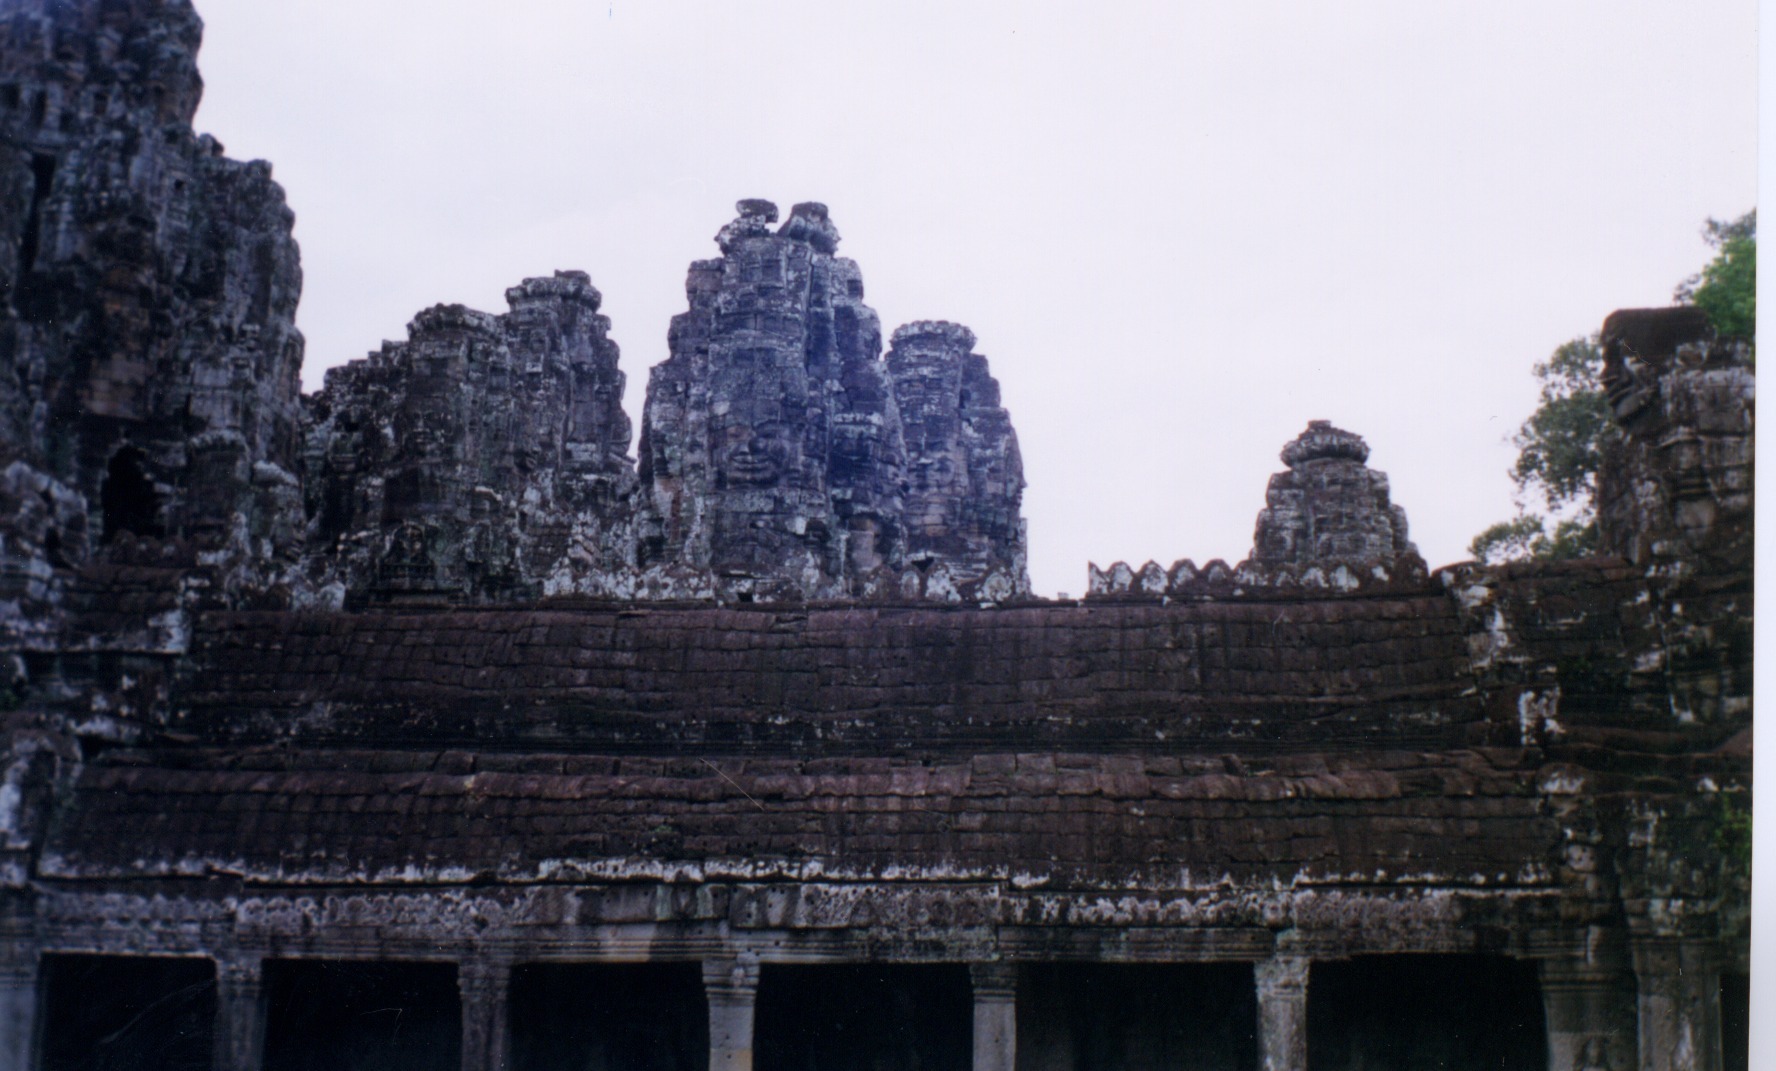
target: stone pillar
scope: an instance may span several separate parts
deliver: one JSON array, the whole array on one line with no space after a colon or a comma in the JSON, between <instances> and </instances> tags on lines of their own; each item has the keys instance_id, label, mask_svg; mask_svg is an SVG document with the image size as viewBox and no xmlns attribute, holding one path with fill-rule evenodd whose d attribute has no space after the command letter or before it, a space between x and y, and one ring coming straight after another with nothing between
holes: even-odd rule
<instances>
[{"instance_id":1,"label":"stone pillar","mask_svg":"<svg viewBox=\"0 0 1776 1071\"><path fill-rule=\"evenodd\" d=\"M217 1006L213 1032L214 1066L220 1071L256 1071L263 1066L266 1009L263 982L263 959L257 956L236 956L216 959Z\"/></svg>"},{"instance_id":2,"label":"stone pillar","mask_svg":"<svg viewBox=\"0 0 1776 1071\"><path fill-rule=\"evenodd\" d=\"M753 1028L760 967L754 957L744 955L738 958L704 960L703 977L708 1004L710 1051L708 1071L751 1071L753 1058Z\"/></svg>"},{"instance_id":3,"label":"stone pillar","mask_svg":"<svg viewBox=\"0 0 1776 1071\"><path fill-rule=\"evenodd\" d=\"M508 1063L509 1037L508 994L511 969L508 963L485 960L463 960L457 966L462 1028L461 1064L463 1071L505 1071Z\"/></svg>"},{"instance_id":4,"label":"stone pillar","mask_svg":"<svg viewBox=\"0 0 1776 1071\"><path fill-rule=\"evenodd\" d=\"M1015 1071L1016 1031L1016 966L1004 963L977 963L970 966L973 994L973 1071Z\"/></svg>"},{"instance_id":5,"label":"stone pillar","mask_svg":"<svg viewBox=\"0 0 1776 1071\"><path fill-rule=\"evenodd\" d=\"M509 1039L508 995L511 966L503 961L465 960L457 964L462 1026L461 1071L505 1071L508 1065Z\"/></svg>"},{"instance_id":6,"label":"stone pillar","mask_svg":"<svg viewBox=\"0 0 1776 1071\"><path fill-rule=\"evenodd\" d=\"M1638 985L1638 1035L1640 1071L1722 1071L1721 1023L1719 997L1719 970L1711 950L1704 943L1664 939L1647 939L1634 942L1633 963Z\"/></svg>"},{"instance_id":7,"label":"stone pillar","mask_svg":"<svg viewBox=\"0 0 1776 1071\"><path fill-rule=\"evenodd\" d=\"M1587 962L1580 960L1549 960L1541 962L1540 979L1545 1015L1549 1071L1633 1071L1638 1065L1635 978L1624 963Z\"/></svg>"},{"instance_id":8,"label":"stone pillar","mask_svg":"<svg viewBox=\"0 0 1776 1071\"><path fill-rule=\"evenodd\" d=\"M1253 965L1258 999L1260 1071L1305 1071L1307 1064L1307 996L1310 962L1306 957L1275 956Z\"/></svg>"},{"instance_id":9,"label":"stone pillar","mask_svg":"<svg viewBox=\"0 0 1776 1071\"><path fill-rule=\"evenodd\" d=\"M38 958L35 949L0 946L0 1003L0 1071L32 1071L36 1067L37 997Z\"/></svg>"}]
</instances>

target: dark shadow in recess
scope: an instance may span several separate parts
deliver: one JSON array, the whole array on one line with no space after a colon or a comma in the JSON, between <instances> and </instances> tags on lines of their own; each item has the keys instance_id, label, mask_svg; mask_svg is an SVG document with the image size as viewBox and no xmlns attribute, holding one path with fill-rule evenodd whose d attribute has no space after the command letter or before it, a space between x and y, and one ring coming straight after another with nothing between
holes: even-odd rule
<instances>
[{"instance_id":1,"label":"dark shadow in recess","mask_svg":"<svg viewBox=\"0 0 1776 1071\"><path fill-rule=\"evenodd\" d=\"M1414 1071L1422 1067L1449 1071L1545 1071L1547 1060L1543 1005L1534 963L1499 956L1426 954L1361 957L1312 965L1308 990L1309 1064L1317 1071Z\"/></svg>"},{"instance_id":2,"label":"dark shadow in recess","mask_svg":"<svg viewBox=\"0 0 1776 1071\"><path fill-rule=\"evenodd\" d=\"M211 1067L213 1025L216 1009L215 970L213 960L189 957L48 954L41 961L43 1001L42 1066L46 1071L206 1071Z\"/></svg>"},{"instance_id":3,"label":"dark shadow in recess","mask_svg":"<svg viewBox=\"0 0 1776 1071\"><path fill-rule=\"evenodd\" d=\"M509 990L512 1071L705 1071L708 1063L708 1013L699 963L593 964L525 964L514 969Z\"/></svg>"},{"instance_id":4,"label":"dark shadow in recess","mask_svg":"<svg viewBox=\"0 0 1776 1071\"><path fill-rule=\"evenodd\" d=\"M966 967L959 964L931 965L873 965L765 966L761 972L754 1031L756 1071L828 1071L836 1067L861 1071L971 1071L973 1008L971 983Z\"/></svg>"},{"instance_id":5,"label":"dark shadow in recess","mask_svg":"<svg viewBox=\"0 0 1776 1071\"><path fill-rule=\"evenodd\" d=\"M273 960L264 965L268 1007L264 1071L453 1071L460 1065L461 1015L454 964L384 961Z\"/></svg>"},{"instance_id":6,"label":"dark shadow in recess","mask_svg":"<svg viewBox=\"0 0 1776 1071\"><path fill-rule=\"evenodd\" d=\"M1257 1067L1257 1009L1252 968L1244 964L1120 964L1058 963L1025 967L1019 977L1017 1020L1017 1064L1020 1071L1251 1071Z\"/></svg>"}]
</instances>

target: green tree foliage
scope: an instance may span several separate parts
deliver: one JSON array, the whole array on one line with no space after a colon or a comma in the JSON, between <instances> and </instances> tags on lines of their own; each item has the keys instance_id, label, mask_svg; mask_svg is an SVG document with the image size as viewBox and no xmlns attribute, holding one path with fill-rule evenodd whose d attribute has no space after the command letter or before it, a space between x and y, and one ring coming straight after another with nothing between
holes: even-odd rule
<instances>
[{"instance_id":1,"label":"green tree foliage","mask_svg":"<svg viewBox=\"0 0 1776 1071\"><path fill-rule=\"evenodd\" d=\"M1703 236L1718 252L1714 259L1699 273L1678 286L1673 297L1681 303L1693 303L1704 311L1721 336L1748 339L1755 338L1756 298L1756 209L1731 222L1709 219Z\"/></svg>"},{"instance_id":2,"label":"green tree foliage","mask_svg":"<svg viewBox=\"0 0 1776 1071\"><path fill-rule=\"evenodd\" d=\"M1610 419L1601 386L1602 357L1596 337L1569 340L1533 370L1541 385L1539 405L1513 438L1520 454L1510 474L1518 488L1518 515L1487 528L1468 547L1477 560L1493 564L1522 559L1558 560L1595 554L1598 544L1594 504L1595 478L1604 446L1617 431ZM1756 209L1734 221L1707 220L1703 236L1718 253L1701 272L1677 286L1674 299L1703 308L1719 335L1750 340L1755 334Z\"/></svg>"},{"instance_id":3,"label":"green tree foliage","mask_svg":"<svg viewBox=\"0 0 1776 1071\"><path fill-rule=\"evenodd\" d=\"M1717 804L1713 834L1713 845L1722 855L1728 865L1743 874L1749 874L1752 857L1752 812L1749 805L1724 792L1716 796Z\"/></svg>"},{"instance_id":4,"label":"green tree foliage","mask_svg":"<svg viewBox=\"0 0 1776 1071\"><path fill-rule=\"evenodd\" d=\"M1514 519L1490 526L1472 540L1469 550L1479 560L1492 563L1529 558L1555 560L1586 556L1597 551L1597 535L1593 502L1594 482L1603 444L1613 431L1601 385L1602 355L1596 337L1571 339L1532 370L1541 384L1539 406L1512 439L1520 454L1510 474L1518 489L1519 513ZM1528 508L1526 502L1538 499L1548 514Z\"/></svg>"}]
</instances>

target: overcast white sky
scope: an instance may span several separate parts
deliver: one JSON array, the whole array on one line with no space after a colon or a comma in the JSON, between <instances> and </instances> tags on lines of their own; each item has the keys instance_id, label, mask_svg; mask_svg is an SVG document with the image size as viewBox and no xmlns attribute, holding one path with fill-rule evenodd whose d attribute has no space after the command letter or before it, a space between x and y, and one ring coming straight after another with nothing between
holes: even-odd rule
<instances>
[{"instance_id":1,"label":"overcast white sky","mask_svg":"<svg viewBox=\"0 0 1776 1071\"><path fill-rule=\"evenodd\" d=\"M1509 435L1535 405L1531 365L1618 307L1659 304L1711 255L1699 236L1704 217L1737 217L1756 201L1756 2L1555 1L1133 4L564 0L195 0L208 26L201 62L208 88L197 120L237 157L271 159L295 209L306 277L300 324L308 339L305 383L403 333L415 311L445 301L502 312L504 288L529 275L583 268L603 293L638 416L649 368L666 357L667 319L684 306L683 276L742 197L826 201L887 331L914 318L948 318L971 325L1001 384L1025 454L1032 577L1038 593L1082 592L1087 561L1243 558L1279 447L1317 417L1366 435L1432 566L1461 559L1474 532L1511 512Z\"/></svg>"}]
</instances>

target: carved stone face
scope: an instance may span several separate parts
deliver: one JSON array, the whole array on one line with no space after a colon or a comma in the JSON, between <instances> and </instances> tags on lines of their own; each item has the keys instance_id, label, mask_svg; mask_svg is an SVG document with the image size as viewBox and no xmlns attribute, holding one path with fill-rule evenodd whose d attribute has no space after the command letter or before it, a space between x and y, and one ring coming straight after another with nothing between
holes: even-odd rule
<instances>
[{"instance_id":1,"label":"carved stone face","mask_svg":"<svg viewBox=\"0 0 1776 1071\"><path fill-rule=\"evenodd\" d=\"M910 465L910 483L909 510L911 521L927 529L945 526L966 491L966 471L949 453L937 453Z\"/></svg>"},{"instance_id":2,"label":"carved stone face","mask_svg":"<svg viewBox=\"0 0 1776 1071\"><path fill-rule=\"evenodd\" d=\"M756 425L737 419L719 428L714 454L715 467L723 485L730 488L746 487L765 488L779 486L795 465L798 451L793 430L780 421L769 421Z\"/></svg>"},{"instance_id":3,"label":"carved stone face","mask_svg":"<svg viewBox=\"0 0 1776 1071\"><path fill-rule=\"evenodd\" d=\"M859 516L851 519L848 526L849 535L847 545L848 571L853 578L866 576L883 566L883 558L881 553L882 529L880 521L872 517Z\"/></svg>"}]
</instances>

